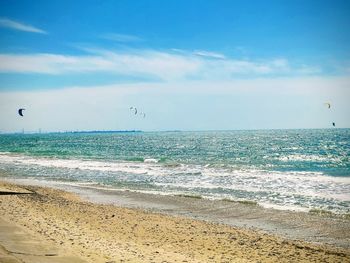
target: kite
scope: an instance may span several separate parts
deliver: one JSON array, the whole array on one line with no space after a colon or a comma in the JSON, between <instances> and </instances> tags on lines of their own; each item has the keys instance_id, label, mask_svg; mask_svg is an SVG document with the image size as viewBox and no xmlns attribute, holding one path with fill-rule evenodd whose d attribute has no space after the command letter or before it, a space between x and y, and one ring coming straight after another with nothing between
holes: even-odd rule
<instances>
[{"instance_id":1,"label":"kite","mask_svg":"<svg viewBox=\"0 0 350 263\"><path fill-rule=\"evenodd\" d=\"M23 116L23 112L25 109L24 108L20 108L18 111L18 114L23 117L24 115Z\"/></svg>"},{"instance_id":2,"label":"kite","mask_svg":"<svg viewBox=\"0 0 350 263\"><path fill-rule=\"evenodd\" d=\"M326 102L324 103L328 109L331 109L331 105L330 102ZM332 126L335 127L336 127L335 122L332 122Z\"/></svg>"},{"instance_id":3,"label":"kite","mask_svg":"<svg viewBox=\"0 0 350 263\"><path fill-rule=\"evenodd\" d=\"M137 108L135 107L131 107L128 109L133 110L134 110L134 113L136 116L137 112Z\"/></svg>"}]
</instances>

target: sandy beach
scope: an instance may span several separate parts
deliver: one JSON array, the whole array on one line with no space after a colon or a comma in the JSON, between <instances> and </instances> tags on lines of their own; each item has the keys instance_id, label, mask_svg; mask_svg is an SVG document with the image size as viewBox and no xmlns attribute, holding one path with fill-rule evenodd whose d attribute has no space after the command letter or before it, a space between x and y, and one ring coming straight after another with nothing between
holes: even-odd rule
<instances>
[{"instance_id":1,"label":"sandy beach","mask_svg":"<svg viewBox=\"0 0 350 263\"><path fill-rule=\"evenodd\" d=\"M263 232L245 228L240 228L204 221L191 219L187 217L166 215L138 209L125 208L107 204L96 204L85 200L74 194L55 189L40 187L16 185L1 181L0 210L0 262L154 262L350 262L350 248L338 248L326 245L290 240ZM40 243L40 247L34 246L37 251L28 251L28 244ZM23 242L13 242L17 238Z\"/></svg>"}]
</instances>

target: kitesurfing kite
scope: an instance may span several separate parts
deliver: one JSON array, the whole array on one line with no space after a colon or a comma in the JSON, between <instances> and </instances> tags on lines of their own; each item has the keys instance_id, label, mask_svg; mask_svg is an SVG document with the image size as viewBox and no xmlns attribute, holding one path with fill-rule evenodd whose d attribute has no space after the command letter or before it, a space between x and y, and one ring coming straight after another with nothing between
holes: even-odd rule
<instances>
[{"instance_id":1,"label":"kitesurfing kite","mask_svg":"<svg viewBox=\"0 0 350 263\"><path fill-rule=\"evenodd\" d=\"M18 114L23 117L24 115L23 116L23 112L25 109L24 108L20 108L18 111Z\"/></svg>"},{"instance_id":2,"label":"kitesurfing kite","mask_svg":"<svg viewBox=\"0 0 350 263\"><path fill-rule=\"evenodd\" d=\"M144 119L146 116L146 114L145 113L140 111L141 110L137 110L137 108L132 106L133 107L128 108L133 111L134 115L138 115L143 117Z\"/></svg>"},{"instance_id":3,"label":"kitesurfing kite","mask_svg":"<svg viewBox=\"0 0 350 263\"><path fill-rule=\"evenodd\" d=\"M331 104L328 102L323 103L325 104L328 109L331 109ZM335 122L332 122L332 126L335 127Z\"/></svg>"},{"instance_id":4,"label":"kitesurfing kite","mask_svg":"<svg viewBox=\"0 0 350 263\"><path fill-rule=\"evenodd\" d=\"M130 107L130 110L134 110L134 113L136 116L137 112L137 108L135 107Z\"/></svg>"}]
</instances>

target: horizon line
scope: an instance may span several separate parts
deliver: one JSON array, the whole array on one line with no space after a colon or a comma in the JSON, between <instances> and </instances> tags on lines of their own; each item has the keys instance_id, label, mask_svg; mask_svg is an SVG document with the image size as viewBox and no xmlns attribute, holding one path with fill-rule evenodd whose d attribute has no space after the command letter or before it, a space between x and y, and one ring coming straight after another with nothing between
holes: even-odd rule
<instances>
[{"instance_id":1,"label":"horizon line","mask_svg":"<svg viewBox=\"0 0 350 263\"><path fill-rule=\"evenodd\" d=\"M78 130L56 131L29 131L27 132L23 131L5 132L0 131L0 135L9 135L14 134L18 135L22 134L24 135L39 134L58 134L56 133L64 134L68 133L72 134L85 133L141 133L164 132L217 132L240 131L261 131L284 130L331 130L338 129L336 130L345 129L350 129L349 127L331 127L327 128L267 128L245 129L212 129L204 130L206 129L200 130L181 130L177 129L165 130Z\"/></svg>"}]
</instances>

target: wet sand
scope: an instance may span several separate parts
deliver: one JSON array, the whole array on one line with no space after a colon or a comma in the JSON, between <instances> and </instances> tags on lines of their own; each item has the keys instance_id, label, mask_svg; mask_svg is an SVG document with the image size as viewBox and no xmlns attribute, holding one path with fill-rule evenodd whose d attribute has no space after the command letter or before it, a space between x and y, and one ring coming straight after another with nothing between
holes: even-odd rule
<instances>
[{"instance_id":1,"label":"wet sand","mask_svg":"<svg viewBox=\"0 0 350 263\"><path fill-rule=\"evenodd\" d=\"M30 179L13 179L9 181L18 184L49 187L75 193L84 199L99 204L111 204L122 207L141 209L140 210L176 216L183 216L236 227L260 230L292 240L301 240L315 243L331 245L350 249L350 218L345 218L328 214L315 214L304 212L299 212L266 208L250 203L231 202L227 200L212 200L196 198L167 195L159 195L128 191L124 191L111 188L102 187L97 185L80 183L81 184L50 181L42 181Z\"/></svg>"},{"instance_id":2,"label":"wet sand","mask_svg":"<svg viewBox=\"0 0 350 263\"><path fill-rule=\"evenodd\" d=\"M228 223L224 220L242 221L242 225L255 221L260 208L230 202L222 203L226 208L206 206L219 204L185 197L167 197L153 196L153 201L145 196L126 192L113 199L116 193L106 192L104 204L98 204L87 201L75 194L56 189L31 186L18 186L4 182L0 182L0 192L19 192L23 194L0 194L0 226L11 226L15 228L0 227L0 262L15 262L20 259L24 262L180 262L350 262L350 250L348 246L349 224L346 219L317 217L311 215L303 217L301 213L294 213L296 218L286 219L285 222L294 221L286 229L296 224L296 229L304 229L300 224L304 221L306 231L312 222L320 224L319 229L324 225L325 231L318 234L326 233L332 238L316 240L319 244L313 244L284 237L244 227L236 227L218 223ZM9 242L20 231L26 244L40 240L44 250L50 248L53 252L41 254L41 261L34 261L24 252L12 242L10 247ZM266 212L264 222L271 218L271 225L265 228L283 228L284 223L279 220L283 215L274 216ZM86 198L94 199L97 195L84 191ZM338 247L326 245L329 240L333 240ZM123 201L134 208L121 207ZM113 204L108 203L108 200L119 200ZM235 220L230 218L235 212L237 216ZM251 220L244 221L250 214ZM213 220L216 213L218 220ZM72 261L65 261L68 257ZM196 220L192 218L206 219ZM17 253L12 253L16 249Z\"/></svg>"}]
</instances>

